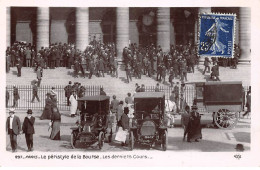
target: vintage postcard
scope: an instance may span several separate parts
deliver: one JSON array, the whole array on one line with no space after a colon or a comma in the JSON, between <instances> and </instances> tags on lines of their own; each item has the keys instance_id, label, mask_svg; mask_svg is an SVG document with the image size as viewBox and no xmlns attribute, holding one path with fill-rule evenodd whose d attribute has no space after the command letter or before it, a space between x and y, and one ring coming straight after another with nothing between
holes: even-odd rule
<instances>
[{"instance_id":1,"label":"vintage postcard","mask_svg":"<svg viewBox=\"0 0 260 170\"><path fill-rule=\"evenodd\" d=\"M257 156L260 150L259 144L260 116L257 112L259 108L259 64L258 54L260 1L209 1L203 0L167 1L106 1L102 0L90 1L18 1L1 2L1 56L1 110L2 114L0 132L3 138L0 143L0 166L34 166L38 167L53 166L139 166L143 167L156 166L175 166L179 167L196 166L231 166L240 167L259 166L260 162Z\"/></svg>"}]
</instances>

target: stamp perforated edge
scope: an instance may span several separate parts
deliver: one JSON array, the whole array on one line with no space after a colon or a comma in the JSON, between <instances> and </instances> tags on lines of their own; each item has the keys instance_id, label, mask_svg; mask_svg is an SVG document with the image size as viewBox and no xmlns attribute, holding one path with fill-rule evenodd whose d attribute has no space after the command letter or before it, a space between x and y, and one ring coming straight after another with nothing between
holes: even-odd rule
<instances>
[{"instance_id":1,"label":"stamp perforated edge","mask_svg":"<svg viewBox=\"0 0 260 170\"><path fill-rule=\"evenodd\" d=\"M201 16L202 14L205 15L216 15L220 16L223 15L228 16L232 16L234 17L233 24L233 30L232 28L233 34L233 41L232 54L231 58L235 57L234 56L234 47L235 43L236 29L236 24L237 18L235 13L204 13L206 12L202 13L200 13L199 11L198 16L198 21L199 21L197 26L198 30L197 35L198 35L197 40L198 38L197 47L197 56L204 57L225 57L223 56L213 56L207 55L209 56L205 55L199 55L200 42L200 38L201 24Z\"/></svg>"}]
</instances>

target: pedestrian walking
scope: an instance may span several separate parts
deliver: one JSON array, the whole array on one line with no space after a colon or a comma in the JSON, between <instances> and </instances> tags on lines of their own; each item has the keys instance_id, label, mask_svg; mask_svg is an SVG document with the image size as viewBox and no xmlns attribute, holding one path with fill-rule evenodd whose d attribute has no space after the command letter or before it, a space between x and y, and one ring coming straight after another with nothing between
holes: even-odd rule
<instances>
[{"instance_id":1,"label":"pedestrian walking","mask_svg":"<svg viewBox=\"0 0 260 170\"><path fill-rule=\"evenodd\" d=\"M72 84L71 86L72 82L70 80L69 83L64 89L65 91L65 96L67 100L67 106L71 105L70 104L70 103L69 99L72 93Z\"/></svg>"},{"instance_id":2,"label":"pedestrian walking","mask_svg":"<svg viewBox=\"0 0 260 170\"><path fill-rule=\"evenodd\" d=\"M127 83L129 83L129 80L132 81L131 73L130 69L130 65L128 63L125 67L126 75Z\"/></svg>"},{"instance_id":3,"label":"pedestrian walking","mask_svg":"<svg viewBox=\"0 0 260 170\"><path fill-rule=\"evenodd\" d=\"M203 76L205 73L207 69L209 73L210 71L210 66L208 65L212 62L210 62L208 57L205 57L204 63L205 69L204 67Z\"/></svg>"},{"instance_id":4,"label":"pedestrian walking","mask_svg":"<svg viewBox=\"0 0 260 170\"><path fill-rule=\"evenodd\" d=\"M40 101L40 100L38 96L38 88L36 84L38 83L36 82L34 82L33 89L33 97L31 102L34 103L34 101L35 97L38 101L39 103Z\"/></svg>"},{"instance_id":5,"label":"pedestrian walking","mask_svg":"<svg viewBox=\"0 0 260 170\"><path fill-rule=\"evenodd\" d=\"M247 99L246 102L247 111L243 114L243 118L251 112L251 89L247 92L246 99Z\"/></svg>"},{"instance_id":6,"label":"pedestrian walking","mask_svg":"<svg viewBox=\"0 0 260 170\"><path fill-rule=\"evenodd\" d=\"M35 132L34 127L35 117L32 116L32 112L33 113L31 109L28 109L27 114L27 115L24 119L23 125L22 126L22 130L25 135L26 142L28 149L28 151L33 151L33 135Z\"/></svg>"},{"instance_id":7,"label":"pedestrian walking","mask_svg":"<svg viewBox=\"0 0 260 170\"><path fill-rule=\"evenodd\" d=\"M21 74L22 62L21 60L18 56L16 65L17 67L17 73L18 71L17 77L21 77Z\"/></svg>"},{"instance_id":8,"label":"pedestrian walking","mask_svg":"<svg viewBox=\"0 0 260 170\"><path fill-rule=\"evenodd\" d=\"M193 105L192 107L191 116L189 120L188 126L187 127L187 131L188 135L187 138L187 142L196 141L194 142L199 142L198 138L199 139L202 139L201 126L200 121L201 117L199 113L197 112L197 108L198 109L196 105Z\"/></svg>"},{"instance_id":9,"label":"pedestrian walking","mask_svg":"<svg viewBox=\"0 0 260 170\"><path fill-rule=\"evenodd\" d=\"M187 129L191 115L190 112L190 107L187 105L185 108L185 112L182 113L181 118L181 124L184 130L183 139L184 142L186 137L186 136L188 132Z\"/></svg>"},{"instance_id":10,"label":"pedestrian walking","mask_svg":"<svg viewBox=\"0 0 260 170\"><path fill-rule=\"evenodd\" d=\"M42 77L42 67L39 66L36 72L38 83L37 81L37 85L39 88L41 83Z\"/></svg>"},{"instance_id":11,"label":"pedestrian walking","mask_svg":"<svg viewBox=\"0 0 260 170\"><path fill-rule=\"evenodd\" d=\"M13 89L13 107L18 107L18 101L20 98L18 90L18 89L14 84Z\"/></svg>"},{"instance_id":12,"label":"pedestrian walking","mask_svg":"<svg viewBox=\"0 0 260 170\"><path fill-rule=\"evenodd\" d=\"M15 109L13 108L12 107L9 111L9 117L7 118L6 125L6 129L10 137L10 141L12 150L12 152L16 152L17 150L17 135L19 135L21 131L21 125L19 117L15 115Z\"/></svg>"},{"instance_id":13,"label":"pedestrian walking","mask_svg":"<svg viewBox=\"0 0 260 170\"><path fill-rule=\"evenodd\" d=\"M48 94L47 92L45 101L45 105L42 115L40 116L40 120L48 119L50 120L51 118L53 103L52 99L50 98L51 94L49 92Z\"/></svg>"},{"instance_id":14,"label":"pedestrian walking","mask_svg":"<svg viewBox=\"0 0 260 170\"><path fill-rule=\"evenodd\" d=\"M60 115L59 111L57 107L54 107L52 110L51 120L50 125L52 129L50 136L51 139L54 140L60 140L60 131L61 117L61 113Z\"/></svg>"}]
</instances>

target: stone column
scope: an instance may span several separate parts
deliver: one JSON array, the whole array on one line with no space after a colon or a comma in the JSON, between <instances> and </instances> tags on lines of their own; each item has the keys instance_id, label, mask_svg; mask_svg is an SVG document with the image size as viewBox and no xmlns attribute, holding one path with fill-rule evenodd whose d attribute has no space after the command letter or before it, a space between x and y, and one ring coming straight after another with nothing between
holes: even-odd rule
<instances>
[{"instance_id":1,"label":"stone column","mask_svg":"<svg viewBox=\"0 0 260 170\"><path fill-rule=\"evenodd\" d=\"M11 41L10 43L11 40L10 41L11 38L10 31L11 33L11 25L10 27L11 21L11 16L10 18L11 14L11 10L10 7L6 7L6 47L9 46L10 48L11 44Z\"/></svg>"},{"instance_id":2,"label":"stone column","mask_svg":"<svg viewBox=\"0 0 260 170\"><path fill-rule=\"evenodd\" d=\"M250 8L246 7L240 7L239 10L239 16L240 20L239 25L239 46L241 50L241 52L240 59L244 59L249 60L251 59L250 53L251 47L251 12Z\"/></svg>"},{"instance_id":3,"label":"stone column","mask_svg":"<svg viewBox=\"0 0 260 170\"><path fill-rule=\"evenodd\" d=\"M41 49L41 47L49 47L49 14L49 8L47 7L38 7L37 10L37 39L36 43L37 47L37 51Z\"/></svg>"},{"instance_id":4,"label":"stone column","mask_svg":"<svg viewBox=\"0 0 260 170\"><path fill-rule=\"evenodd\" d=\"M89 9L88 7L77 7L76 10L76 48L82 51L84 51L89 43Z\"/></svg>"},{"instance_id":5,"label":"stone column","mask_svg":"<svg viewBox=\"0 0 260 170\"><path fill-rule=\"evenodd\" d=\"M123 48L127 46L128 48L129 42L129 7L117 7L116 10L116 46L117 56L119 60L122 60L122 56Z\"/></svg>"},{"instance_id":6,"label":"stone column","mask_svg":"<svg viewBox=\"0 0 260 170\"><path fill-rule=\"evenodd\" d=\"M211 13L211 7L200 7L199 9L199 13Z\"/></svg>"},{"instance_id":7,"label":"stone column","mask_svg":"<svg viewBox=\"0 0 260 170\"><path fill-rule=\"evenodd\" d=\"M170 8L168 7L159 7L157 11L157 47L159 44L164 52L168 52L170 49Z\"/></svg>"}]
</instances>

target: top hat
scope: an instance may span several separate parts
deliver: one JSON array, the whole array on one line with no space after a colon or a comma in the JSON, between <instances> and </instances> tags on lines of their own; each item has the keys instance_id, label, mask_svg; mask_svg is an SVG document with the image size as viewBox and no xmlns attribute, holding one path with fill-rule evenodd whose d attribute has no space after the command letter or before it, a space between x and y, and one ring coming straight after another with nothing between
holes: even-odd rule
<instances>
[{"instance_id":1,"label":"top hat","mask_svg":"<svg viewBox=\"0 0 260 170\"><path fill-rule=\"evenodd\" d=\"M241 144L237 144L235 149L239 150L240 151L244 151L244 146Z\"/></svg>"},{"instance_id":2,"label":"top hat","mask_svg":"<svg viewBox=\"0 0 260 170\"><path fill-rule=\"evenodd\" d=\"M33 113L31 109L28 109L27 114L32 114Z\"/></svg>"},{"instance_id":3,"label":"top hat","mask_svg":"<svg viewBox=\"0 0 260 170\"><path fill-rule=\"evenodd\" d=\"M10 108L9 111L9 113L15 113L15 108Z\"/></svg>"}]
</instances>

